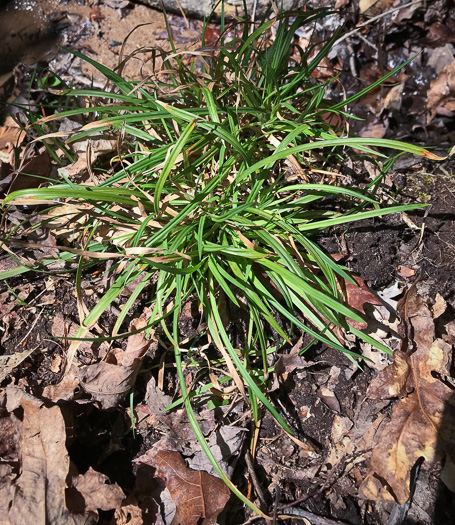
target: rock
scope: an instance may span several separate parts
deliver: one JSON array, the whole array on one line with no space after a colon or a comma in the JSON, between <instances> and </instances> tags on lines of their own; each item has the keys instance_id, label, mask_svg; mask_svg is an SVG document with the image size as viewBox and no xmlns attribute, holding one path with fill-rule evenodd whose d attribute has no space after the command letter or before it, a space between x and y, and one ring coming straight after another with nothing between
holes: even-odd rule
<instances>
[{"instance_id":1,"label":"rock","mask_svg":"<svg viewBox=\"0 0 455 525\"><path fill-rule=\"evenodd\" d=\"M196 17L200 18L209 16L212 11L214 5L218 4L215 11L215 17L219 17L221 13L221 3L216 0L178 0L148 0L142 0L142 3L146 4L161 10L163 6L169 12L180 14L179 3L186 16L190 17ZM255 16L256 20L260 19L266 12L271 3L269 0L246 0L247 10L251 18L254 10L254 5L256 2L256 7ZM237 7L237 14L241 15L244 11L243 8L244 4L243 0L226 0L224 4L225 15L228 17L234 16L235 12L235 7ZM295 9L302 2L298 0L281 0L276 4L283 7L284 11Z\"/></svg>"}]
</instances>

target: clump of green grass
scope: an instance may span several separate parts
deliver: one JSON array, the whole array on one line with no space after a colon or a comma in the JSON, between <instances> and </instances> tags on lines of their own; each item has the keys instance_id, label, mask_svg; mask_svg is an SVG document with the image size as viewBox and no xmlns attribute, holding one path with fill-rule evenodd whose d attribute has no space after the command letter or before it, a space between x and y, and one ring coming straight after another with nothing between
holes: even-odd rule
<instances>
[{"instance_id":1,"label":"clump of green grass","mask_svg":"<svg viewBox=\"0 0 455 525\"><path fill-rule=\"evenodd\" d=\"M249 401L254 421L259 419L259 406L264 405L287 432L291 432L267 397L268 354L274 346L263 327L270 326L285 344L292 339L279 317L316 339L353 357L333 332L342 329L388 351L367 335L349 326L347 319L363 321L343 300L339 283L353 278L317 245L311 236L329 227L417 207L400 205L382 210L374 198L381 179L391 164L384 153L371 148L384 148L436 158L424 149L398 141L352 137L330 124L327 114L350 118L344 109L368 90L340 102L326 100L327 83L318 82L312 75L339 35L321 44L298 50L299 61L290 60L296 29L325 15L322 9L293 15L281 15L250 29L246 21L230 43L224 42L224 19L219 45L189 53L171 52L164 55L161 73L141 82L128 80L84 55L74 52L104 74L109 83L105 90L67 89L60 94L67 105L71 100L74 108L40 119L30 114L30 126L59 163L63 159L54 152L59 149L71 160L71 144L93 137L108 134L119 142L109 170L97 171L90 181L78 184L65 177L39 189L17 191L7 196L2 205L48 203L34 227L48 227L58 236L63 224L68 221L72 232L71 241L59 246L62 259L77 262L75 281L78 297L82 298L81 278L84 268L112 258L113 284L90 312L82 317L77 339L85 339L102 314L129 283L138 280L136 288L123 307L110 339L129 335L119 333L136 299L147 289L154 304L149 327L161 327L173 348L183 401L199 441L221 477L246 504L258 511L228 480L216 462L198 426L184 377L179 316L186 300L196 298L209 338L225 364L226 376ZM325 171L359 153L370 157L381 167L381 175L366 189L311 182L306 175L323 162ZM247 328L241 348L234 348L221 311L226 301L246 311ZM63 143L56 124L65 117L81 124ZM344 212L324 205L327 197L342 199ZM78 345L78 340L72 342L68 358L70 364ZM4 242L21 234L20 227L9 233ZM269 30L274 24L277 32L271 44ZM16 273L31 269L23 266Z\"/></svg>"}]
</instances>

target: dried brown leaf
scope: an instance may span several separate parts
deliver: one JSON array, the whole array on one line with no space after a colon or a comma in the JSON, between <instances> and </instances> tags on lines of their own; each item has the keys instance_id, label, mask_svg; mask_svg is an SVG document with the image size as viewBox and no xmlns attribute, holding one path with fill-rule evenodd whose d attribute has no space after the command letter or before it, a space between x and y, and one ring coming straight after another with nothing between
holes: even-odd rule
<instances>
[{"instance_id":1,"label":"dried brown leaf","mask_svg":"<svg viewBox=\"0 0 455 525\"><path fill-rule=\"evenodd\" d=\"M114 509L119 509L125 496L122 490L116 483L112 484L108 484L109 478L105 475L94 470L90 467L84 475L80 475L72 479L72 487L82 496L84 503L80 511L91 512L96 512L99 510L108 511Z\"/></svg>"},{"instance_id":2,"label":"dried brown leaf","mask_svg":"<svg viewBox=\"0 0 455 525\"><path fill-rule=\"evenodd\" d=\"M106 134L94 135L89 139L74 141L72 145L73 150L78 156L77 162L59 169L59 173L62 173L71 178L84 172L102 155L116 150L117 144L117 139ZM67 118L63 118L61 122L58 133L49 135L71 135L72 133L104 126L109 123L92 122L81 128L78 123ZM43 123L47 119L42 119Z\"/></svg>"},{"instance_id":3,"label":"dried brown leaf","mask_svg":"<svg viewBox=\"0 0 455 525\"><path fill-rule=\"evenodd\" d=\"M125 505L115 511L114 522L115 525L144 525L143 516L142 518L143 513L142 509L138 505L128 504L130 505Z\"/></svg>"},{"instance_id":4,"label":"dried brown leaf","mask_svg":"<svg viewBox=\"0 0 455 525\"><path fill-rule=\"evenodd\" d=\"M384 138L387 132L387 122L384 123L380 121L373 121L365 128L361 131L360 136L364 137L375 138Z\"/></svg>"},{"instance_id":5,"label":"dried brown leaf","mask_svg":"<svg viewBox=\"0 0 455 525\"><path fill-rule=\"evenodd\" d=\"M368 11L370 15L379 13L383 11L392 5L396 0L359 0L359 12L362 14Z\"/></svg>"},{"instance_id":6,"label":"dried brown leaf","mask_svg":"<svg viewBox=\"0 0 455 525\"><path fill-rule=\"evenodd\" d=\"M433 304L432 311L434 319L438 318L439 317L445 312L447 308L447 304L443 297L438 293L436 296L434 306Z\"/></svg>"},{"instance_id":7,"label":"dried brown leaf","mask_svg":"<svg viewBox=\"0 0 455 525\"><path fill-rule=\"evenodd\" d=\"M79 387L80 381L79 376L77 371L72 369L69 373L65 375L59 383L55 385L48 385L44 388L42 396L56 403L60 401L69 401L73 400L80 389Z\"/></svg>"},{"instance_id":8,"label":"dried brown leaf","mask_svg":"<svg viewBox=\"0 0 455 525\"><path fill-rule=\"evenodd\" d=\"M21 472L18 478L14 483L14 488L11 492L12 498L9 505L8 519L1 523L16 525L22 525L27 522L36 525L46 525L50 523L64 523L70 525L81 525L87 523L87 515L72 515L66 507L65 492L66 482L69 466L69 459L65 444L66 440L65 423L59 407L55 406L50 408L42 407L33 402L22 398L23 418L22 433L20 441L20 456Z\"/></svg>"},{"instance_id":9,"label":"dried brown leaf","mask_svg":"<svg viewBox=\"0 0 455 525\"><path fill-rule=\"evenodd\" d=\"M332 439L334 443L338 443L351 429L354 423L348 417L335 414L335 416L332 425Z\"/></svg>"},{"instance_id":10,"label":"dried brown leaf","mask_svg":"<svg viewBox=\"0 0 455 525\"><path fill-rule=\"evenodd\" d=\"M2 381L19 365L26 359L34 352L36 348L31 348L33 349L29 349L9 355L0 356L0 381Z\"/></svg>"},{"instance_id":11,"label":"dried brown leaf","mask_svg":"<svg viewBox=\"0 0 455 525\"><path fill-rule=\"evenodd\" d=\"M414 269L404 266L400 265L399 267L398 265L398 274L402 277L406 279L415 276L415 272L416 273Z\"/></svg>"},{"instance_id":12,"label":"dried brown leaf","mask_svg":"<svg viewBox=\"0 0 455 525\"><path fill-rule=\"evenodd\" d=\"M380 105L381 111L386 109L391 110L401 110L402 98L405 82L401 82L401 83L394 86L390 89L385 97L381 100Z\"/></svg>"},{"instance_id":13,"label":"dried brown leaf","mask_svg":"<svg viewBox=\"0 0 455 525\"><path fill-rule=\"evenodd\" d=\"M373 450L368 475L361 488L364 496L370 498L387 497L386 486L399 503L404 503L410 496L410 475L413 467L419 458L423 457L430 463L439 459L444 455L449 463L455 456L455 401L452 390L439 377L449 374L449 364L451 360L452 346L440 339L435 339L434 322L427 306L414 285L399 304L399 310L402 321L401 330L404 335L402 348L394 353L394 362L381 372L372 382L367 392L368 398L381 399L401 397L400 401L394 406L390 421L383 428L377 444ZM386 482L381 486L378 479L382 479Z\"/></svg>"},{"instance_id":14,"label":"dried brown leaf","mask_svg":"<svg viewBox=\"0 0 455 525\"><path fill-rule=\"evenodd\" d=\"M454 62L455 58L453 45L448 43L444 45L433 50L429 49L428 52L431 53L428 60L427 65L431 67L439 74L448 66Z\"/></svg>"},{"instance_id":15,"label":"dried brown leaf","mask_svg":"<svg viewBox=\"0 0 455 525\"><path fill-rule=\"evenodd\" d=\"M203 517L205 525L215 524L219 514L224 508L230 496L230 491L222 480L203 471L189 469L181 455L177 452L161 450L155 456L153 465L156 469L157 476L163 478L177 509L173 523L178 523L184 525L197 525Z\"/></svg>"},{"instance_id":16,"label":"dried brown leaf","mask_svg":"<svg viewBox=\"0 0 455 525\"><path fill-rule=\"evenodd\" d=\"M365 304L369 304L381 306L381 300L370 291L362 277L354 276L354 280L357 282L357 286L346 280L345 281L345 291L347 303L354 309L365 315L365 309L364 311ZM349 324L355 328L360 330L368 327L367 323L362 323L352 320L348 320Z\"/></svg>"},{"instance_id":17,"label":"dried brown leaf","mask_svg":"<svg viewBox=\"0 0 455 525\"><path fill-rule=\"evenodd\" d=\"M10 117L4 125L0 127L0 150L3 151L13 147L13 145L20 145L23 141L26 135L25 131L20 129L14 121ZM8 126L8 123L13 124Z\"/></svg>"},{"instance_id":18,"label":"dried brown leaf","mask_svg":"<svg viewBox=\"0 0 455 525\"><path fill-rule=\"evenodd\" d=\"M10 505L14 497L14 479L17 477L13 470L12 466L6 463L0 463L0 522L3 525L9 525L10 523L8 516Z\"/></svg>"},{"instance_id":19,"label":"dried brown leaf","mask_svg":"<svg viewBox=\"0 0 455 525\"><path fill-rule=\"evenodd\" d=\"M116 364L109 363L105 361L88 366L81 370L81 384L85 391L91 394L93 399L99 402L104 409L115 408L125 397L135 382L140 366L151 342L145 339L145 331L129 336L126 350L121 361ZM147 325L145 319L135 319L130 325L129 330L132 331L142 329Z\"/></svg>"},{"instance_id":20,"label":"dried brown leaf","mask_svg":"<svg viewBox=\"0 0 455 525\"><path fill-rule=\"evenodd\" d=\"M1 438L0 443L0 459L10 461L12 460L17 461L18 457L20 429L21 425L19 420L12 415L8 415L0 418L0 434Z\"/></svg>"},{"instance_id":21,"label":"dried brown leaf","mask_svg":"<svg viewBox=\"0 0 455 525\"><path fill-rule=\"evenodd\" d=\"M69 319L65 318L62 312L57 312L53 320L51 328L51 335L56 338L63 337L75 337L79 328L78 324L75 323ZM79 347L82 352L86 353L91 354L91 343L83 341Z\"/></svg>"},{"instance_id":22,"label":"dried brown leaf","mask_svg":"<svg viewBox=\"0 0 455 525\"><path fill-rule=\"evenodd\" d=\"M455 62L452 62L451 64L444 68L438 76L430 84L427 94L427 106L429 113L427 120L428 123L432 121L436 114L452 114L455 110Z\"/></svg>"},{"instance_id":23,"label":"dried brown leaf","mask_svg":"<svg viewBox=\"0 0 455 525\"><path fill-rule=\"evenodd\" d=\"M315 364L313 361L309 361L302 356L289 354L285 354L280 356L275 365L275 373L279 376L283 377L283 379L286 379L287 375L293 372L294 370L307 368L312 366Z\"/></svg>"},{"instance_id":24,"label":"dried brown leaf","mask_svg":"<svg viewBox=\"0 0 455 525\"><path fill-rule=\"evenodd\" d=\"M336 412L340 412L341 409L340 404L334 392L328 388L321 386L318 391L317 395L330 409Z\"/></svg>"},{"instance_id":25,"label":"dried brown leaf","mask_svg":"<svg viewBox=\"0 0 455 525\"><path fill-rule=\"evenodd\" d=\"M453 32L453 27L449 27L451 24L446 25L440 21L436 21L427 28L428 32L423 41L427 45L432 47L436 47L444 45L449 42L452 43L455 41L455 36Z\"/></svg>"},{"instance_id":26,"label":"dried brown leaf","mask_svg":"<svg viewBox=\"0 0 455 525\"><path fill-rule=\"evenodd\" d=\"M45 179L50 176L52 167L50 156L46 151L30 159L21 169L12 172L1 181L0 192L0 196L5 195L18 190L32 188L36 188L46 183Z\"/></svg>"}]
</instances>

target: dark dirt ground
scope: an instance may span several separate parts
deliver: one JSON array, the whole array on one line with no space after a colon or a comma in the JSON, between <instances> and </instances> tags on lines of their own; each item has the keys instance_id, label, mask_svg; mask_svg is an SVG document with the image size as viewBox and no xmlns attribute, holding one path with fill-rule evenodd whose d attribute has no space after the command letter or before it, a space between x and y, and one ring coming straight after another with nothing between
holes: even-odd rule
<instances>
[{"instance_id":1,"label":"dark dirt ground","mask_svg":"<svg viewBox=\"0 0 455 525\"><path fill-rule=\"evenodd\" d=\"M305 355L306 365L286 368L277 385L271 385L271 399L294 430L300 445L281 432L271 417L264 413L254 466L257 482L245 458L248 439L229 445L228 465L237 464L232 478L235 484L269 512L276 510L295 517L288 521L318 524L450 525L455 515L455 496L439 478L444 460L425 462L412 480L413 496L408 504L362 497L359 488L366 474L377 434L366 432L374 422L378 427L390 417L394 402L368 399L365 394L373 378L387 365L387 358L375 356L372 365L359 370L346 357L333 350L314 345ZM193 461L192 447L196 447L184 416L163 415L163 409L179 389L172 366L162 367L162 350L149 350L135 387L136 432L133 437L127 401L115 410L102 410L77 386L59 398L44 389L60 383L69 342L53 338L72 331L78 322L76 301L72 281L65 273L54 275L28 274L8 280L9 288L0 283L0 352L4 357L34 349L30 356L3 378L2 387L19 386L37 398L59 399L67 427L67 449L73 465L83 475L90 467L104 474L142 508L142 521L119 517L113 506L99 511L99 523L168 523L159 516L168 504L160 500L160 485L156 479L146 487L160 508L147 513L144 479L150 482L148 469L136 461L165 435L173 437L177 450ZM359 101L352 112L366 118L353 126L356 133L404 140L436 148L435 152L446 155L455 141L455 85L447 79L447 91L438 98L435 83L445 72L441 61L454 64L454 4L449 0L419 3L380 19L348 38L328 60L327 67L343 68L342 80L347 93L373 81L401 61L422 52L392 83ZM416 212L353 223L320 235L317 240L327 253L336 255L374 290L388 297L392 308L410 285L419 279L419 291L432 306L440 295L446 304L444 313L436 320L436 336L451 339L446 326L452 321L455 308L455 161L449 158L441 163L402 155L387 176L381 198L388 204L391 195L398 203L427 202L429 206ZM0 29L7 52L0 57L0 95L10 103L22 97L35 62L87 84L92 71L57 49L57 43L84 51L112 68L118 58L118 44L134 26L147 20L153 25L134 34L129 45L167 45L162 15L134 2L116 9L93 2L15 0L0 12ZM215 427L232 425L244 434L249 427L244 403L235 397L230 405L208 412L202 404L197 409L210 434ZM326 26L317 27L317 35L325 37L340 16L349 32L378 11L360 15L358 1L312 2L341 8L341 15L330 15ZM179 45L195 40L202 24L192 20L188 28L176 14L170 20ZM232 497L225 511L225 523L243 523L253 517ZM80 365L96 363L106 350L86 342L78 352ZM96 302L100 289L98 273L84 275L85 288L92 291L87 303ZM371 175L347 164L341 171L358 184L370 182ZM99 323L109 333L126 294ZM189 305L188 317L182 320L182 331L189 334L198 327ZM379 335L395 350L399 340L391 336L396 324ZM12 151L6 139L0 142L1 161L8 162ZM399 98L380 103L396 85L401 86ZM0 268L5 271L10 263L6 254L0 256ZM382 13L401 2L382 2ZM138 313L146 306L142 300L135 305ZM5 404L0 409L0 419L7 416ZM453 390L453 376L444 378ZM164 392L149 385L158 381ZM11 288L23 303L21 307ZM163 362L172 362L170 354Z\"/></svg>"}]
</instances>

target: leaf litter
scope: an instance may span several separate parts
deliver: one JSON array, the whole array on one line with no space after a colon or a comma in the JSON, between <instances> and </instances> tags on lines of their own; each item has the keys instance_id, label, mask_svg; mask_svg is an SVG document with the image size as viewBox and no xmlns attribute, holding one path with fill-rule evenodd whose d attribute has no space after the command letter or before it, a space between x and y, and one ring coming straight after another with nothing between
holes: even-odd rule
<instances>
[{"instance_id":1,"label":"leaf litter","mask_svg":"<svg viewBox=\"0 0 455 525\"><path fill-rule=\"evenodd\" d=\"M421 457L425 458L424 468L445 456L445 465L441 479L448 484L451 491L455 489L454 469L455 447L455 405L453 399L453 389L445 383L444 378L450 376L450 366L452 358L452 346L441 339L435 337L434 320L424 300L417 292L417 288L414 284L407 293L399 306L399 311L402 321L401 328L406 332L401 349L395 350L393 363L379 373L367 389L367 396L371 399L385 399L398 398L399 402L394 405L390 420L384 427L373 450L367 477L361 488L363 494L370 499L377 499L381 494L386 497L387 488L400 504L409 500L411 492L410 482L412 469ZM382 486L380 480L384 480L387 484Z\"/></svg>"},{"instance_id":2,"label":"leaf litter","mask_svg":"<svg viewBox=\"0 0 455 525\"><path fill-rule=\"evenodd\" d=\"M196 525L201 522L205 525L216 525L218 515L224 508L230 497L230 490L220 478L211 475L204 471L191 469L187 467L183 458L178 452L161 450L157 452L153 459L151 466L156 469L157 476L164 479L176 507L176 513L174 517L174 522L190 525ZM147 460L138 458L143 463Z\"/></svg>"},{"instance_id":3,"label":"leaf litter","mask_svg":"<svg viewBox=\"0 0 455 525\"><path fill-rule=\"evenodd\" d=\"M47 408L37 399L24 398L20 400L18 408L22 412L20 428L20 442L18 456L19 472L16 471L15 462L3 464L5 478L1 487L2 514L0 518L2 523L14 525L29 522L32 515L35 523L42 525L53 523L84 524L90 521L94 522L100 508L115 509L125 496L117 485L106 485L104 475L92 476L90 492L86 492L87 484L82 483L79 477L70 471L70 462L66 446L66 425L61 409L57 406ZM70 512L71 498L65 496L67 481L74 490L74 497L85 498L94 492L99 496L95 506L84 505L80 512ZM80 490L76 487L79 482ZM86 479L87 474L81 478Z\"/></svg>"},{"instance_id":4,"label":"leaf litter","mask_svg":"<svg viewBox=\"0 0 455 525\"><path fill-rule=\"evenodd\" d=\"M274 434L266 425L273 426L266 418L260 440L259 460L264 459L263 450L267 449L274 456L273 460L266 460L261 464L271 476L270 493L281 483L276 478L291 480L298 478L311 480L318 479L325 490L325 497L330 503L332 515L342 510L344 504L347 514L343 517L347 519L349 508L348 499L337 485L329 489L329 485L339 478L341 484L351 479L350 491L356 491L360 485L362 492L372 479L391 479L388 485L394 496L398 498L395 488L402 500L409 494L408 469L422 449L427 458L424 464L424 469L428 463L444 456L450 457L450 447L438 437L436 444L430 426L425 431L429 436L428 446L417 440L411 447L402 446L399 456L404 471L396 478L389 462L387 466L375 462L374 457L379 456L380 452L375 452L389 424L391 430L400 425L400 421L394 419L395 409L398 415L409 410L411 415L408 419L412 422L412 414L419 422L419 410L424 414L419 404L415 402L417 394L423 388L427 394L433 389L447 397L449 388L440 378L451 377L445 361L450 352L445 344L454 344L454 331L447 328L446 341L436 338L431 341L422 334L421 339L417 338L417 344L412 332L425 326L431 331L431 323L440 316L444 317L444 302L438 300L433 306L433 321L430 316L422 315L424 308L419 305L415 316L423 319L407 318L411 329L405 336L413 353L402 357L401 365L391 364L383 363L384 375L389 368L391 376L388 387L385 381L381 388L388 391L386 396L379 387L375 398L373 386L380 382L381 372L368 391L368 399L362 404L348 401L346 383L359 398L365 390L365 383L371 375L367 375L367 380L361 380L358 370L349 363L345 362L341 363L329 353L320 356L311 354L304 356L283 357L281 364L284 370L279 369L279 386L287 392L290 388L289 397L309 436L318 440L320 454L309 462L307 457L301 457L299 451L287 437L279 434L275 428ZM432 125L428 130L431 136L441 131L435 131L442 119L450 118L453 87L448 76L453 60L453 46L441 40L440 35L445 34L440 22L434 18L438 16L428 9L425 16L434 22L426 44L429 55L435 46L434 51L450 46L444 53L445 66L441 68L439 60L430 65L439 77L425 84L423 91L428 90L429 102L422 105L421 95L417 95L409 114L413 115L417 114ZM102 352L99 356L104 356L105 360L98 364L113 365L100 367L95 373L95 364L85 364L85 370L93 370L95 390L93 399L102 406L113 409L125 396L125 390L131 376L135 374L135 366L125 365L123 359L126 351L116 348L111 354ZM177 442L164 444L171 449L189 454L194 443L183 444L190 434L190 429L182 414L177 415L169 414L166 422L164 411L170 398L159 399L161 390L150 382L148 401L142 412L138 409L137 414L147 415L142 421L147 434L150 430L150 418L158 422L166 432L173 427ZM150 505L154 510L157 523L162 518L156 508L156 500L154 504L144 490L136 488L134 494L119 503L121 493L113 491L111 501L102 505L115 510L115 519L117 523L129 523L135 519L140 524L141 506ZM375 104L370 105L377 121L370 123L381 133L387 133L391 123L390 116L407 110L408 105L403 109L399 94L409 92L409 85L412 81L412 76L407 73L405 77L397 80L397 85L391 88L381 107L377 109ZM1 457L14 459L19 449L14 440L13 432L19 435L25 417L19 414L23 409L21 400L19 405L8 412L3 412L0 420L5 430L5 455ZM2 486L2 501L7 501L6 506L2 503L0 508L4 509L10 506L17 476L14 465L2 463ZM375 309L380 307L362 285L359 289L355 289L354 293L360 292L360 300L351 298L354 307L360 311L364 311L364 305L373 304ZM386 2L363 2L362 7L369 16L374 16L377 10L387 9ZM67 376L68 383L66 392L77 390L80 382L78 371L73 371L73 376ZM81 148L80 164L70 175L77 176L86 172L87 161ZM74 396L65 398L63 393L54 393L45 397L58 404L63 400L75 400ZM364 482L365 471L362 466L362 461L368 460L368 450L374 447L366 482ZM396 18L390 34L399 33L406 18ZM206 415L206 432L208 436L216 425L213 416ZM90 488L101 482L108 487L102 474L94 473ZM138 345L133 361L145 359L142 345ZM114 386L107 392L104 387L109 384L107 370L115 376ZM379 362L372 361L363 366L367 370L380 370ZM241 439L240 444L230 447L232 454L238 456L244 444ZM95 514L98 508L95 503L80 511ZM299 385L309 401L299 398L294 389ZM363 37L376 42L374 35L367 26ZM376 489L387 499L387 487L375 484ZM296 482L296 492L291 491L285 495L290 499L297 498L299 486ZM324 509L316 503L312 509L316 514L324 514ZM450 461L446 461L445 465L446 479L450 479ZM423 376L416 386L415 377L415 370L421 371ZM61 419L54 410L51 420L61 425ZM391 345L395 344L398 340L382 334ZM220 428L232 428L241 436L245 431L224 425ZM320 426L317 434L309 424L314 422ZM90 353L90 359L94 362L98 359L97 352ZM54 512L66 512L63 502ZM390 405L390 388L393 392L395 406ZM393 409L389 422L387 411L389 406ZM40 406L34 413L38 414L47 407ZM414 265L409 274L410 279L418 265ZM272 441L278 437L279 444L274 448ZM440 13L444 12L439 3L435 7ZM331 398L335 398L338 403L325 403ZM310 383L315 380L314 388L301 382ZM340 6L349 6L350 2L340 2ZM70 474L72 480L83 475ZM64 450L59 444L59 453L62 457ZM82 392L83 401L88 402L87 396ZM241 417L242 410L238 410L235 417ZM37 508L42 508L43 502L37 502ZM394 356L400 355L401 350L397 349ZM24 381L21 387L30 389ZM43 416L43 420L50 421L49 416ZM59 387L60 383L45 388ZM377 523L384 522L386 518L382 517ZM433 418L437 424L438 412ZM114 144L102 146L110 149ZM63 474L59 474L56 479L62 479ZM96 23L103 24L101 17ZM410 11L407 16L411 17L414 13ZM301 485L303 490L310 485ZM391 451L385 450L384 457ZM332 376L338 379L330 382ZM429 422L423 414L423 421ZM327 419L329 423L323 432ZM295 463L291 462L296 458L300 459ZM416 133L422 132L417 126ZM27 414L33 413L29 407ZM171 393L172 389L167 388L167 392ZM14 307L9 313L15 313ZM281 452L283 459L278 458ZM364 7L369 3L372 7ZM298 418L297 426L301 425ZM75 398L80 398L80 392ZM452 311L449 304L448 311ZM287 462L290 466L285 468Z\"/></svg>"}]
</instances>

